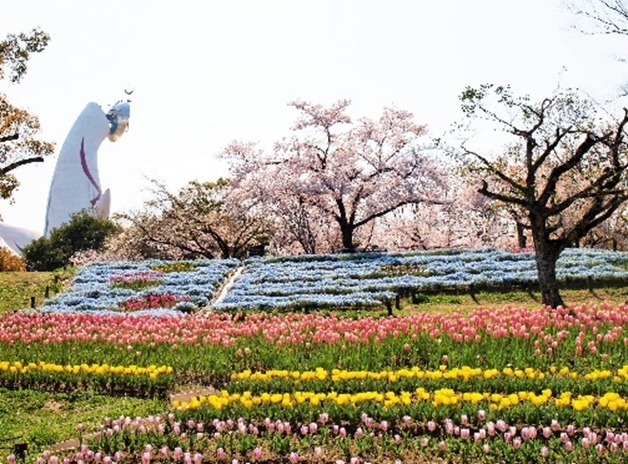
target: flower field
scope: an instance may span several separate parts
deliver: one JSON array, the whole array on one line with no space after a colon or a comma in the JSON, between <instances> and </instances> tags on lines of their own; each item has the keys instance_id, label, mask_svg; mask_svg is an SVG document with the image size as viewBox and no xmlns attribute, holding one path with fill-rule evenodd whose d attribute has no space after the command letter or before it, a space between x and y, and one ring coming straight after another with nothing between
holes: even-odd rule
<instances>
[{"instance_id":1,"label":"flower field","mask_svg":"<svg viewBox=\"0 0 628 464\"><path fill-rule=\"evenodd\" d=\"M338 312L240 311L198 310L212 301L220 284L241 262L123 263L91 266L80 271L69 291L50 300L41 311L20 311L0 315L0 388L69 392L89 390L115 397L159 398L164 400L164 413L139 417L115 416L80 425L75 432L80 441L74 449L52 451L34 447L24 458L25 462L50 463L339 463L518 462L626 463L628 459L628 304L580 304L569 308L528 307L478 308L468 313L398 312L394 317ZM378 262L350 263L338 256L337 263L303 261L299 273L280 259L246 261L242 277L266 273L270 290L296 273L302 282L308 266L318 269L320 281L350 278L362 267L362 281L400 277L430 278L446 264L427 261L394 263L380 255ZM584 249L581 255L563 262L563 280L573 268L610 279L626 271L623 254L604 261L603 254ZM450 264L457 269L481 269L480 259L464 251L469 266ZM158 299L154 308L141 295L174 296L174 305ZM172 393L211 386L211 392L171 398ZM0 462L18 462L23 458L9 451L0 455ZM141 309L123 305L128 301L146 301ZM527 260L523 254L503 261L514 262ZM493 271L477 271L485 279Z\"/></svg>"},{"instance_id":2,"label":"flower field","mask_svg":"<svg viewBox=\"0 0 628 464\"><path fill-rule=\"evenodd\" d=\"M394 299L398 294L475 289L504 289L533 285L536 281L536 265L532 253L516 253L493 249L455 250L409 253L365 253L357 255L327 255L261 258L245 262L246 268L225 299L216 305L216 309L236 309L355 307L379 306ZM557 266L557 278L565 285L586 285L589 278L597 282L615 282L628 280L628 254L589 249L568 249L563 252Z\"/></svg>"},{"instance_id":3,"label":"flower field","mask_svg":"<svg viewBox=\"0 0 628 464\"><path fill-rule=\"evenodd\" d=\"M411 462L418 455L429 461L580 462L625 462L628 451L628 336L628 306L598 305L564 309L536 308L480 309L466 316L417 314L395 317L350 319L332 315L251 313L245 317L214 312L156 317L144 314L30 313L5 314L0 321L0 382L36 388L114 388L110 394L156 395L193 381L215 386L217 393L171 404L169 412L152 417L105 419L95 436L84 440L82 450L38 456L41 462L253 462Z\"/></svg>"},{"instance_id":4,"label":"flower field","mask_svg":"<svg viewBox=\"0 0 628 464\"><path fill-rule=\"evenodd\" d=\"M80 270L68 291L46 301L43 310L53 312L81 311L98 312L133 312L139 314L171 314L194 311L209 306L220 311L273 310L362 308L389 306L399 296L425 292L494 290L534 286L536 279L536 266L532 253L516 253L492 249L407 253L373 253L257 258L241 261L235 259L221 260L184 261L177 264L155 261L93 264ZM628 253L591 249L569 249L564 251L558 263L557 276L563 286L585 287L591 283L617 285L628 280ZM221 301L215 302L219 288L238 267L243 267L242 272Z\"/></svg>"},{"instance_id":5,"label":"flower field","mask_svg":"<svg viewBox=\"0 0 628 464\"><path fill-rule=\"evenodd\" d=\"M161 314L193 311L208 305L223 281L238 264L238 260L205 260L170 263L163 261L99 263L82 268L75 277L70 288L65 292L46 301L43 311L56 312L66 312L83 311L107 313L118 312L128 312L154 314Z\"/></svg>"}]
</instances>

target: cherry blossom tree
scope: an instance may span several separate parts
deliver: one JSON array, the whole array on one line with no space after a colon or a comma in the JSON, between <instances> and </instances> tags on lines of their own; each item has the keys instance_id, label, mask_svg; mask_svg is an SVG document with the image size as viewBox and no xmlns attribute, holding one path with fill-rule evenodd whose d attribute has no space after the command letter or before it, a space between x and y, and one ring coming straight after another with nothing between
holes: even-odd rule
<instances>
[{"instance_id":1,"label":"cherry blossom tree","mask_svg":"<svg viewBox=\"0 0 628 464\"><path fill-rule=\"evenodd\" d=\"M406 205L439 202L444 186L437 164L419 144L426 133L425 126L416 124L411 113L393 108L385 108L378 119L361 118L354 124L347 111L350 104L348 100L341 100L327 107L298 100L290 103L299 113L292 136L277 142L271 152L265 152L252 143L233 142L224 151L223 156L231 160L234 187L249 199L251 206L264 207L272 212L306 252L319 250L322 239L334 237L328 225L333 224L342 250L351 252L360 246L356 239L361 231L378 219Z\"/></svg>"},{"instance_id":2,"label":"cherry blossom tree","mask_svg":"<svg viewBox=\"0 0 628 464\"><path fill-rule=\"evenodd\" d=\"M478 191L489 198L509 206L518 212L532 235L543 303L555 307L563 304L556 278L556 262L564 248L575 245L592 230L608 220L614 213L622 208L628 198L628 177L626 173L628 162L628 147L625 140L628 109L615 119L601 118L593 104L572 91L560 91L538 102L533 102L527 97L514 97L508 87L485 85L476 88L469 87L461 94L462 108L471 121L476 122L481 119L493 124L510 137L499 156L492 156L485 147L472 147L472 141L463 144L463 151L469 160L469 168L483 176Z\"/></svg>"},{"instance_id":3,"label":"cherry blossom tree","mask_svg":"<svg viewBox=\"0 0 628 464\"><path fill-rule=\"evenodd\" d=\"M476 186L468 179L470 174L453 171L447 175L447 189L443 196L444 202L437 204L419 204L407 206L386 216L379 221L373 234L381 247L394 251L421 249L494 247L515 248L517 244L515 224L507 212L494 201L479 193Z\"/></svg>"},{"instance_id":4,"label":"cherry blossom tree","mask_svg":"<svg viewBox=\"0 0 628 464\"><path fill-rule=\"evenodd\" d=\"M621 208L616 211L609 219L590 231L582 240L580 245L588 247L607 248L617 251L628 251L628 208Z\"/></svg>"}]
</instances>

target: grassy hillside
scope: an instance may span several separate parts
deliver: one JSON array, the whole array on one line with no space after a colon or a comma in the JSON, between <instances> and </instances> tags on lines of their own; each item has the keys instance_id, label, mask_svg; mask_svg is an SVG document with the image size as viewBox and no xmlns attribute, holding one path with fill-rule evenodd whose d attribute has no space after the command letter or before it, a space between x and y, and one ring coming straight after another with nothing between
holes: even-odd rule
<instances>
[{"instance_id":1,"label":"grassy hillside","mask_svg":"<svg viewBox=\"0 0 628 464\"><path fill-rule=\"evenodd\" d=\"M35 307L40 306L45 297L47 288L50 296L61 291L69 284L73 271L65 271L63 272L0 272L0 313L22 309L31 307L31 298L35 297Z\"/></svg>"},{"instance_id":2,"label":"grassy hillside","mask_svg":"<svg viewBox=\"0 0 628 464\"><path fill-rule=\"evenodd\" d=\"M68 286L74 273L74 269L62 272L0 272L0 313L27 308L31 306L31 298L35 296L35 306L40 307L43 301L48 287L50 296L60 292ZM401 309L404 313L417 311L436 312L453 312L457 311L465 313L482 306L487 307L501 307L509 305L534 307L540 304L540 293L532 291L510 291L508 292L479 292L475 294L462 293L455 295L446 294L428 295L421 295L420 300L413 303L409 300L403 301ZM606 301L615 305L628 302L628 285L621 287L596 288L589 290L563 290L561 293L567 305ZM382 313L379 309L371 313ZM361 312L362 316L372 312Z\"/></svg>"}]
</instances>

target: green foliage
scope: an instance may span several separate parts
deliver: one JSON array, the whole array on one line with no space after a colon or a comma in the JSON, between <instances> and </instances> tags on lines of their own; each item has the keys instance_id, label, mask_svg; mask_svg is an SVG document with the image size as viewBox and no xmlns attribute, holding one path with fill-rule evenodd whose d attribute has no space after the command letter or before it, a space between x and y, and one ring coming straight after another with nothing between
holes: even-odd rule
<instances>
[{"instance_id":1,"label":"green foliage","mask_svg":"<svg viewBox=\"0 0 628 464\"><path fill-rule=\"evenodd\" d=\"M162 272L166 273L175 272L188 272L193 270L197 265L192 261L171 261L160 264L151 265L150 268L153 270Z\"/></svg>"},{"instance_id":2,"label":"green foliage","mask_svg":"<svg viewBox=\"0 0 628 464\"><path fill-rule=\"evenodd\" d=\"M44 157L50 155L54 152L54 144L38 139L40 124L38 118L25 110L14 106L9 102L4 93L0 91L0 198L9 200L19 185L18 179L10 172L26 164L43 161ZM23 77L27 70L27 63L33 53L41 52L47 46L50 36L39 29L34 29L28 33L12 34L7 35L5 39L0 39L0 81L7 79L13 83L18 83Z\"/></svg>"},{"instance_id":3,"label":"green foliage","mask_svg":"<svg viewBox=\"0 0 628 464\"><path fill-rule=\"evenodd\" d=\"M24 253L27 269L31 271L52 271L67 265L71 256L76 252L88 250L100 250L108 237L119 232L120 228L112 220L95 218L85 211L74 215L70 221L53 230L49 238L43 237L24 247Z\"/></svg>"},{"instance_id":4,"label":"green foliage","mask_svg":"<svg viewBox=\"0 0 628 464\"><path fill-rule=\"evenodd\" d=\"M39 239L34 241L23 249L28 271L50 271L62 267L67 261L63 252L60 248L55 248L50 238L42 237Z\"/></svg>"}]
</instances>

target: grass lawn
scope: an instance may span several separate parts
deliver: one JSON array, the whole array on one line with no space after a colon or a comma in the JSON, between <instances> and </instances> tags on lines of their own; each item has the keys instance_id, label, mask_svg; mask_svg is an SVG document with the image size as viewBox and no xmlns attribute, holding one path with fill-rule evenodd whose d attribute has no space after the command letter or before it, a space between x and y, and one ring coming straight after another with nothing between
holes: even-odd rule
<instances>
[{"instance_id":1,"label":"grass lawn","mask_svg":"<svg viewBox=\"0 0 628 464\"><path fill-rule=\"evenodd\" d=\"M95 394L91 392L54 393L25 390L12 391L0 388L0 456L7 455L17 443L28 443L30 453L45 449L51 445L77 436L77 425L85 424L87 432L94 432L106 417L116 418L121 415L142 416L164 412L167 408L165 401L122 397L112 397Z\"/></svg>"},{"instance_id":2,"label":"grass lawn","mask_svg":"<svg viewBox=\"0 0 628 464\"><path fill-rule=\"evenodd\" d=\"M61 291L69 284L73 274L71 271L57 272L0 272L0 313L31 307L31 298L35 297L35 307L41 306L45 296L47 286L51 296Z\"/></svg>"},{"instance_id":3,"label":"grass lawn","mask_svg":"<svg viewBox=\"0 0 628 464\"><path fill-rule=\"evenodd\" d=\"M518 307L526 307L531 308L538 307L541 303L541 296L539 292L512 291L501 293L482 292L472 295L468 293L456 295L441 294L424 296L422 301L417 304L412 304L408 301L401 305L402 310L445 313L456 312L467 313L480 307L489 308L500 308L510 305ZM561 294L567 306L597 303L607 301L614 305L628 302L628 285L623 287L571 290L562 290Z\"/></svg>"},{"instance_id":4,"label":"grass lawn","mask_svg":"<svg viewBox=\"0 0 628 464\"><path fill-rule=\"evenodd\" d=\"M480 292L473 294L468 293L450 294L417 295L413 303L410 298L404 298L400 300L400 310L393 309L393 315L411 314L416 312L441 313L447 314L457 312L463 314L469 313L479 308L493 308L497 309L509 306L517 307L538 308L541 304L541 296L539 292L531 291L511 291L507 292ZM615 305L628 303L628 285L623 287L612 287L588 289L567 289L560 292L567 306L608 302ZM379 317L387 314L386 308L376 309L346 310L341 314L352 317L361 317L368 316ZM323 311L323 313L332 313L333 311Z\"/></svg>"}]
</instances>

